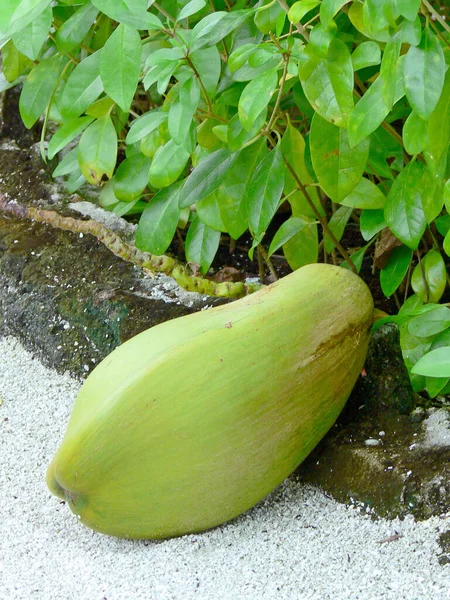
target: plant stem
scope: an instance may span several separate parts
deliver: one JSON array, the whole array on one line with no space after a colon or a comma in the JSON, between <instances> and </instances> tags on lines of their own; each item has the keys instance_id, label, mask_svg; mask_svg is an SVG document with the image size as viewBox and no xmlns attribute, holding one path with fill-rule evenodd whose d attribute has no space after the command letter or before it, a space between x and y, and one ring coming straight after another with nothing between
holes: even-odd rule
<instances>
[{"instance_id":1,"label":"plant stem","mask_svg":"<svg viewBox=\"0 0 450 600\"><path fill-rule=\"evenodd\" d=\"M426 7L428 13L432 15L449 34L450 32L450 27L446 22L441 16L428 1L429 0L422 0L422 4Z\"/></svg>"},{"instance_id":2,"label":"plant stem","mask_svg":"<svg viewBox=\"0 0 450 600\"><path fill-rule=\"evenodd\" d=\"M0 193L0 211L18 218L27 219L47 224L62 230L92 235L107 247L113 254L140 267L150 273L161 272L173 278L184 290L220 297L237 298L253 293L262 287L261 285L241 282L224 282L220 283L190 274L186 267L173 258L165 255L156 256L140 250L133 245L124 241L114 232L101 223L91 220L87 221L70 217L64 217L55 211L38 209L19 204L15 201L7 201L4 195Z\"/></svg>"},{"instance_id":3,"label":"plant stem","mask_svg":"<svg viewBox=\"0 0 450 600\"><path fill-rule=\"evenodd\" d=\"M278 110L282 97L283 93L283 89L287 74L288 70L289 62L289 55L283 55L284 63L284 67L282 75L280 81L279 85L279 89L274 108L271 115L269 122L265 130L269 133L272 129L274 123L276 119Z\"/></svg>"},{"instance_id":4,"label":"plant stem","mask_svg":"<svg viewBox=\"0 0 450 600\"><path fill-rule=\"evenodd\" d=\"M195 66L190 57L186 53L185 58L185 59L190 68L193 70L194 74L197 79L203 94L206 103L208 108L208 110L211 114L213 112L212 105L202 80Z\"/></svg>"},{"instance_id":5,"label":"plant stem","mask_svg":"<svg viewBox=\"0 0 450 600\"><path fill-rule=\"evenodd\" d=\"M261 255L265 262L274 280L278 280L278 277L272 263L268 254L266 250L262 244L258 244L258 251Z\"/></svg>"},{"instance_id":6,"label":"plant stem","mask_svg":"<svg viewBox=\"0 0 450 600\"><path fill-rule=\"evenodd\" d=\"M304 27L300 22L295 24L295 26L299 34L308 42L309 42L309 35L305 27ZM289 10L290 7L288 5L285 0L278 0L278 2L282 9L288 14Z\"/></svg>"}]
</instances>

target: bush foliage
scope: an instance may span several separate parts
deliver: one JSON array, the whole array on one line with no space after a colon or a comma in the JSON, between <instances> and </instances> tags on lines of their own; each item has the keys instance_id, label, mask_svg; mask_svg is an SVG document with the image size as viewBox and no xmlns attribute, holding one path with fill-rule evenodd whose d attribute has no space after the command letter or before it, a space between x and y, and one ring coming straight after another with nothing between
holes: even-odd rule
<instances>
[{"instance_id":1,"label":"bush foliage","mask_svg":"<svg viewBox=\"0 0 450 600\"><path fill-rule=\"evenodd\" d=\"M448 285L447 263L450 252L450 29L445 9L426 0L208 0L65 0L3 0L0 8L1 90L21 83L20 114L27 129L41 121L43 158L61 157L53 176L67 176L67 189L73 193L86 182L101 186L100 205L120 215L140 215L136 246L158 256L167 251L178 228L185 229L185 257L206 275L217 251L221 233L236 239L248 231L253 241L249 253L282 251L292 270L319 260L331 260L359 272L364 258L374 261L384 295L396 297L400 314L388 318L400 323L403 353L416 391L426 388L431 397L450 391L450 310L445 302ZM357 225L365 244L349 254L340 242L350 222ZM285 219L268 241L266 233L282 204Z\"/></svg>"}]
</instances>

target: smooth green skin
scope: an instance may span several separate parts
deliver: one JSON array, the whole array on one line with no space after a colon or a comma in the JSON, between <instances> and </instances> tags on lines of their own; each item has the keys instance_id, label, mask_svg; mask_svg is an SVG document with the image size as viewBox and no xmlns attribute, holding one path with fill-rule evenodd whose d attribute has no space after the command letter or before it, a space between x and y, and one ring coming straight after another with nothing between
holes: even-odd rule
<instances>
[{"instance_id":1,"label":"smooth green skin","mask_svg":"<svg viewBox=\"0 0 450 600\"><path fill-rule=\"evenodd\" d=\"M373 317L373 302L369 290L359 277L344 269L328 265L310 264L256 293L235 302L160 324L134 337L111 353L88 377L77 398L63 442L48 470L47 482L51 492L65 499L84 524L105 534L133 538L165 538L209 529L246 511L277 487L305 458L335 422L363 366Z\"/></svg>"}]
</instances>

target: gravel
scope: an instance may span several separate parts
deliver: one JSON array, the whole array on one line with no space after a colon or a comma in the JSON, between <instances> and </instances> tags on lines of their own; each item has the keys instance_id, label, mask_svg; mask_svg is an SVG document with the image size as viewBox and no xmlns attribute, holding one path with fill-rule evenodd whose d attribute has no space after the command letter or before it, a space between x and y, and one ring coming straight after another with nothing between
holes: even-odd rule
<instances>
[{"instance_id":1,"label":"gravel","mask_svg":"<svg viewBox=\"0 0 450 600\"><path fill-rule=\"evenodd\" d=\"M120 540L101 535L84 527L61 501L50 494L45 483L46 468L63 435L80 382L45 368L13 338L2 338L0 345L0 600L67 600L289 600L443 600L450 599L450 564L440 565L437 557L443 552L438 543L439 534L450 530L450 519L437 517L417 523L412 517L401 520L376 519L356 506L347 507L336 502L315 487L303 485L292 477L252 510L231 522L208 532L160 542Z\"/></svg>"}]
</instances>

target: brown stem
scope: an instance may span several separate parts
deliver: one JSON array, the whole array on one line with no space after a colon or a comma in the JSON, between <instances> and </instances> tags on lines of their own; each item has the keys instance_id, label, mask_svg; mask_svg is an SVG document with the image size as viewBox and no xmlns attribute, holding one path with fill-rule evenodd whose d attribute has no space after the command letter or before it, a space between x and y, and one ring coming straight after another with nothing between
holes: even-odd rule
<instances>
[{"instance_id":1,"label":"brown stem","mask_svg":"<svg viewBox=\"0 0 450 600\"><path fill-rule=\"evenodd\" d=\"M200 86L206 103L209 111L211 113L213 112L212 105L207 93L206 89L200 76L194 64L191 59L188 55L185 55L185 59L190 68L192 69L196 78L197 79Z\"/></svg>"},{"instance_id":2,"label":"brown stem","mask_svg":"<svg viewBox=\"0 0 450 600\"><path fill-rule=\"evenodd\" d=\"M275 281L278 280L278 277L272 263L268 254L266 250L262 244L258 244L258 251L261 255L269 270L272 276L272 277Z\"/></svg>"}]
</instances>

